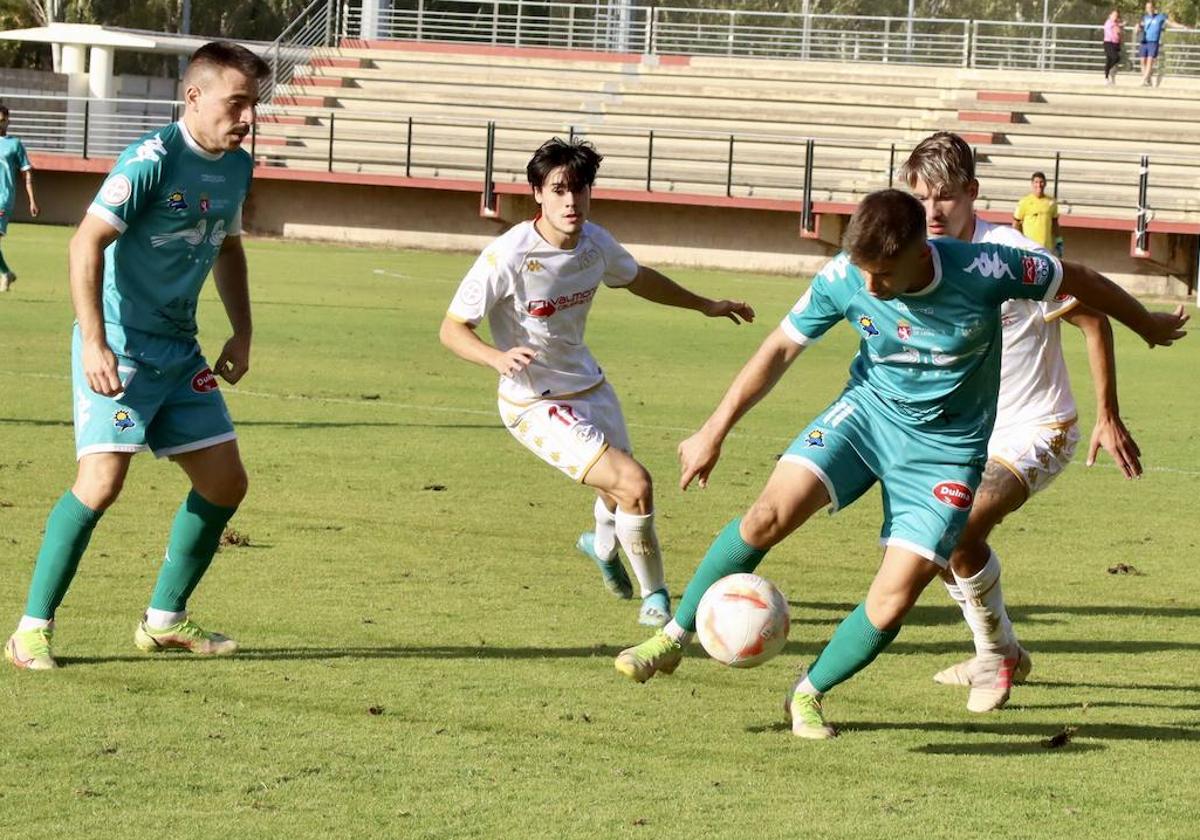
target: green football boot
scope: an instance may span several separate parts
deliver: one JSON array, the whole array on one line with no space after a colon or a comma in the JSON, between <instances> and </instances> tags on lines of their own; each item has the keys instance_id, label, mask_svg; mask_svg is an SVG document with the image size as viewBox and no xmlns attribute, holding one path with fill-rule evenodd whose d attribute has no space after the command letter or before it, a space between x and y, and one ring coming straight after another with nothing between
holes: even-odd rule
<instances>
[{"instance_id":1,"label":"green football boot","mask_svg":"<svg viewBox=\"0 0 1200 840\"><path fill-rule=\"evenodd\" d=\"M236 641L218 633L206 631L188 617L164 629L150 628L144 620L138 624L134 637L134 643L139 650L149 653L177 649L186 650L201 656L227 656L237 652L238 646Z\"/></svg>"},{"instance_id":2,"label":"green football boot","mask_svg":"<svg viewBox=\"0 0 1200 840\"><path fill-rule=\"evenodd\" d=\"M52 625L25 631L14 632L5 645L5 657L16 668L28 670L51 670L59 667L51 655L51 644L54 631Z\"/></svg>"},{"instance_id":3,"label":"green football boot","mask_svg":"<svg viewBox=\"0 0 1200 840\"><path fill-rule=\"evenodd\" d=\"M655 635L638 645L621 651L616 658L614 664L617 671L625 676L642 684L657 673L672 674L680 664L683 654L683 646L660 629Z\"/></svg>"}]
</instances>

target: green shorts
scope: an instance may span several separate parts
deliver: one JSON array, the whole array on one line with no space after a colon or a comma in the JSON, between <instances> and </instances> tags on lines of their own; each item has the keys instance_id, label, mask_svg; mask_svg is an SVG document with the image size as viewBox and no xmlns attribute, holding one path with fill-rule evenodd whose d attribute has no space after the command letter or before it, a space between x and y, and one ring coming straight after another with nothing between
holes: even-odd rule
<instances>
[{"instance_id":1,"label":"green shorts","mask_svg":"<svg viewBox=\"0 0 1200 840\"><path fill-rule=\"evenodd\" d=\"M967 522L986 459L986 447L965 450L948 439L942 447L929 434L919 435L877 406L877 398L860 388L851 388L809 425L789 447L780 460L802 464L820 479L830 494L831 513L854 502L878 480L882 485L884 517L880 537L881 543L909 549L944 568Z\"/></svg>"},{"instance_id":2,"label":"green shorts","mask_svg":"<svg viewBox=\"0 0 1200 840\"><path fill-rule=\"evenodd\" d=\"M111 398L96 393L90 388L83 373L81 332L76 324L72 341L72 376L74 399L74 421L77 459L93 453L153 451L156 457L166 457L206 448L237 438L216 378L194 340L169 338L107 325L109 344L117 356L119 377L126 390Z\"/></svg>"}]
</instances>

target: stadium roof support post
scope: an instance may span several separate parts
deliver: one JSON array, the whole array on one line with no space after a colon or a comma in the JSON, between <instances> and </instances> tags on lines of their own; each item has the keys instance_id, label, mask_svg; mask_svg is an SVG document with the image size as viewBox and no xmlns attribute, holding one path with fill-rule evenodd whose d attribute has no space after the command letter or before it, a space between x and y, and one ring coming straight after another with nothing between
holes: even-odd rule
<instances>
[{"instance_id":1,"label":"stadium roof support post","mask_svg":"<svg viewBox=\"0 0 1200 840\"><path fill-rule=\"evenodd\" d=\"M364 40L378 39L381 8L381 0L361 0L360 38Z\"/></svg>"}]
</instances>

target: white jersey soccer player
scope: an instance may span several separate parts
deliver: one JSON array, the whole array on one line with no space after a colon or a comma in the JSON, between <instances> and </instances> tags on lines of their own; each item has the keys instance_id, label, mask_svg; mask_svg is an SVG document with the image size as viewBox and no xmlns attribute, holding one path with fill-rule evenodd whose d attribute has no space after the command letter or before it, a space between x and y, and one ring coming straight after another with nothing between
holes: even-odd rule
<instances>
[{"instance_id":1,"label":"white jersey soccer player","mask_svg":"<svg viewBox=\"0 0 1200 840\"><path fill-rule=\"evenodd\" d=\"M1032 661L1017 640L1003 603L999 560L987 541L992 528L1055 478L1070 461L1079 438L1074 401L1061 348L1060 323L1065 318L1085 333L1097 398L1097 419L1089 447L1088 464L1103 446L1130 479L1141 473L1138 447L1120 419L1117 402L1111 326L1101 313L1066 298L1047 302L1008 301L1001 310L1003 333L1001 379L995 426L989 440L987 465L966 527L943 579L973 632L976 656L937 673L933 679L942 684L970 686L968 709L981 712L999 708L1008 700L1012 684L1024 681ZM1045 251L1012 227L992 224L975 216L974 203L979 191L972 148L954 133L939 132L919 143L900 170L900 177L924 205L929 235Z\"/></svg>"},{"instance_id":2,"label":"white jersey soccer player","mask_svg":"<svg viewBox=\"0 0 1200 840\"><path fill-rule=\"evenodd\" d=\"M526 170L540 212L536 219L516 225L486 248L461 283L442 324L440 339L450 350L466 360L494 368L500 375L499 412L507 429L525 447L570 478L596 490L595 529L580 536L576 547L598 565L608 590L619 597L632 598L632 585L618 555L618 545L624 549L641 587L640 623L658 627L670 620L670 608L654 515L651 478L635 459L617 396L583 340L587 315L600 287L624 288L653 302L693 309L711 317L753 320L753 310L743 302L710 300L687 291L653 269L640 265L604 228L587 221L591 190L601 158L587 142L568 143L556 138L538 148ZM474 331L487 318L495 347L482 341Z\"/></svg>"}]
</instances>

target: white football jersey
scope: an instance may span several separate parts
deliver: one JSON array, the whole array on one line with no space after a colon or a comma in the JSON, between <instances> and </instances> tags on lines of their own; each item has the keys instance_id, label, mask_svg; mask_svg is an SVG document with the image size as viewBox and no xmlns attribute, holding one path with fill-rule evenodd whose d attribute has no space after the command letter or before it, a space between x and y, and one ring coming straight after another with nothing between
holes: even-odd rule
<instances>
[{"instance_id":1,"label":"white football jersey","mask_svg":"<svg viewBox=\"0 0 1200 840\"><path fill-rule=\"evenodd\" d=\"M494 345L504 351L521 345L536 351L536 360L514 377L500 377L500 394L511 401L528 401L576 394L602 383L605 376L583 341L587 314L601 284L616 287L628 285L638 276L639 264L603 227L585 222L577 246L568 252L553 247L540 236L531 220L516 225L486 248L461 283L448 311L449 316L475 327L487 316Z\"/></svg>"},{"instance_id":2,"label":"white football jersey","mask_svg":"<svg viewBox=\"0 0 1200 840\"><path fill-rule=\"evenodd\" d=\"M1053 301L1008 300L1000 307L1003 336L1001 378L995 430L1027 425L1052 425L1076 418L1076 407L1061 346L1060 318L1078 305L1078 301L1070 296L1061 296ZM1045 249L1009 225L994 225L976 216L973 242L1005 245L1045 253Z\"/></svg>"}]
</instances>

